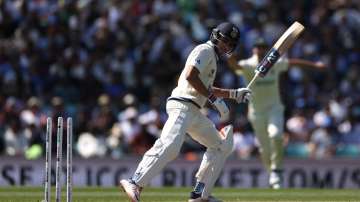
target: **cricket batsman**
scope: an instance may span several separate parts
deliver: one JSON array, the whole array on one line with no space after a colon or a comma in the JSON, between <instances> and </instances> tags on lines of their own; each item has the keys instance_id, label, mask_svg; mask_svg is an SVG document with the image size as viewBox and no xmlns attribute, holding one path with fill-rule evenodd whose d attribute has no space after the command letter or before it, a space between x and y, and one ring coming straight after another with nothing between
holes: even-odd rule
<instances>
[{"instance_id":1,"label":"cricket batsman","mask_svg":"<svg viewBox=\"0 0 360 202\"><path fill-rule=\"evenodd\" d=\"M260 79L256 80L252 87L252 100L249 106L248 118L252 125L255 133L260 144L260 152L262 161L269 174L269 184L272 189L280 189L283 185L283 178L282 174L283 168L283 143L284 121L284 107L281 101L279 89L279 79L281 73L287 71L289 67L295 66L302 67L311 67L321 69L325 68L323 63L315 63L300 59L288 59L284 57L281 57L270 70L266 76ZM258 38L255 42L252 50L253 54L250 58L243 60L237 61L234 55L231 55L228 59L228 65L234 70L237 75L243 75L247 83L249 83L255 74L255 70L258 64L266 54L268 50L268 45L263 38Z\"/></svg>"},{"instance_id":2,"label":"cricket batsman","mask_svg":"<svg viewBox=\"0 0 360 202\"><path fill-rule=\"evenodd\" d=\"M225 89L213 87L213 84L217 69L217 63L221 56L232 53L238 43L239 37L239 31L236 26L227 22L218 25L211 33L210 40L195 47L188 57L184 68L179 78L177 87L172 92L171 96L168 98L166 107L168 118L165 124L160 137L150 149L145 153L134 174L130 179L122 179L119 184L132 202L136 202L140 201L140 193L143 187L148 185L151 179L157 175L169 162L176 158L184 141L187 132L193 139L206 147L207 149L204 155L199 169L196 175L197 181L193 191L190 194L189 202L214 202L221 201L210 195L213 187L224 165L225 161L233 149L233 126L229 125L218 131L212 122L204 115L199 111L208 101L218 113L221 119L227 119L229 115L229 110L222 98L228 98L236 100L238 102L245 102L250 94L250 90L246 88L232 89Z\"/></svg>"}]
</instances>

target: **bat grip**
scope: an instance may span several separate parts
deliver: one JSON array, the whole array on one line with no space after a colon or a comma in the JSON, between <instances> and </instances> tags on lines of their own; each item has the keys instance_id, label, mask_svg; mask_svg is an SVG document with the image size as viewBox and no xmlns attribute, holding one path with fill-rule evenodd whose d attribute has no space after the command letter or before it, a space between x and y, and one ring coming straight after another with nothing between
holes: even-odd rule
<instances>
[{"instance_id":1,"label":"bat grip","mask_svg":"<svg viewBox=\"0 0 360 202\"><path fill-rule=\"evenodd\" d=\"M254 76L250 82L248 83L247 88L250 88L251 86L257 78L258 77L260 73L257 71L256 72Z\"/></svg>"}]
</instances>

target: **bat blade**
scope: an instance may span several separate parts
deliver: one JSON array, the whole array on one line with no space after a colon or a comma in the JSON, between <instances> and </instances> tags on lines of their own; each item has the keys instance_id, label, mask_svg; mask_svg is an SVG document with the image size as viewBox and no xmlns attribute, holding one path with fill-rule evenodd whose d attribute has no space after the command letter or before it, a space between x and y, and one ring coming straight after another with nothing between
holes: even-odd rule
<instances>
[{"instance_id":1,"label":"bat blade","mask_svg":"<svg viewBox=\"0 0 360 202\"><path fill-rule=\"evenodd\" d=\"M279 53L281 55L289 49L303 31L304 30L304 26L298 22L294 22L284 33L277 41L274 45L273 48L277 50Z\"/></svg>"},{"instance_id":2,"label":"bat blade","mask_svg":"<svg viewBox=\"0 0 360 202\"><path fill-rule=\"evenodd\" d=\"M271 49L257 66L255 72L256 70L256 75L261 75L259 76L264 77L271 68L277 61L293 44L299 36L303 31L305 27L298 22L294 22L282 35L276 42L272 48Z\"/></svg>"}]
</instances>

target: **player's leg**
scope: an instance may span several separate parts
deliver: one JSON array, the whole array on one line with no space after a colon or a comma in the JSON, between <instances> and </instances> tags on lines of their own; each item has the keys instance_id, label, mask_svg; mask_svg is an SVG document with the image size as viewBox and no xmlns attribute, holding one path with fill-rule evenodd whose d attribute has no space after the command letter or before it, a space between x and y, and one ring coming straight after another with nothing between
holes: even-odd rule
<instances>
[{"instance_id":1,"label":"player's leg","mask_svg":"<svg viewBox=\"0 0 360 202\"><path fill-rule=\"evenodd\" d=\"M269 121L268 128L267 128L270 139L271 155L270 157L271 163L270 167L271 171L269 181L270 186L276 189L280 188L282 187L282 183L283 157L284 152L283 143L284 121L283 112L284 114L284 108L281 106L280 106L272 108L269 118Z\"/></svg>"},{"instance_id":2,"label":"player's leg","mask_svg":"<svg viewBox=\"0 0 360 202\"><path fill-rule=\"evenodd\" d=\"M225 127L220 131L217 130L212 122L205 116L202 115L196 118L196 123L192 124L193 127L189 127L189 133L192 138L207 148L198 171L196 175L197 181L194 190L191 194L189 202L193 202L200 201L205 199L209 201L220 201L210 196L213 187L220 174L225 162L227 158L231 153L233 148L233 129L231 125Z\"/></svg>"},{"instance_id":3,"label":"player's leg","mask_svg":"<svg viewBox=\"0 0 360 202\"><path fill-rule=\"evenodd\" d=\"M154 176L158 174L163 167L170 161L177 157L180 150L185 137L185 133L188 127L191 120L192 115L187 106L183 103L176 101L169 101L167 105L167 112L169 117L164 126L160 137L155 143L152 148L145 153L143 158L135 172L133 179L138 185L142 186L146 186Z\"/></svg>"},{"instance_id":4,"label":"player's leg","mask_svg":"<svg viewBox=\"0 0 360 202\"><path fill-rule=\"evenodd\" d=\"M139 164L133 176L128 180L121 180L121 187L125 190L129 197L133 201L138 201L139 196L134 196L138 193L131 192L137 189L142 190L139 188L149 184L150 180L160 172L168 162L174 159L178 154L181 148L185 135L188 126L191 121L192 114L191 113L186 105L180 102L176 101L169 101L167 104L167 112L169 117L164 126L160 137L150 149L145 153L143 158Z\"/></svg>"},{"instance_id":5,"label":"player's leg","mask_svg":"<svg viewBox=\"0 0 360 202\"><path fill-rule=\"evenodd\" d=\"M249 115L249 119L254 130L254 132L260 145L259 146L259 150L261 159L266 170L269 171L271 166L271 154L270 139L267 130L267 126L268 122L267 117L267 113L252 113L250 114Z\"/></svg>"}]
</instances>

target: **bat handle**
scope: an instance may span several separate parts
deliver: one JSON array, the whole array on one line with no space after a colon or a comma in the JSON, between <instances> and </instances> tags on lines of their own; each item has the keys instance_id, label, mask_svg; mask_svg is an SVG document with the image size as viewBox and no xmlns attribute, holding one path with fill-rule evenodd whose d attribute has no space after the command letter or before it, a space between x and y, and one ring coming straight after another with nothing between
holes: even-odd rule
<instances>
[{"instance_id":1,"label":"bat handle","mask_svg":"<svg viewBox=\"0 0 360 202\"><path fill-rule=\"evenodd\" d=\"M254 76L250 82L248 83L247 88L250 88L251 86L257 78L259 76L259 72L257 70Z\"/></svg>"}]
</instances>

